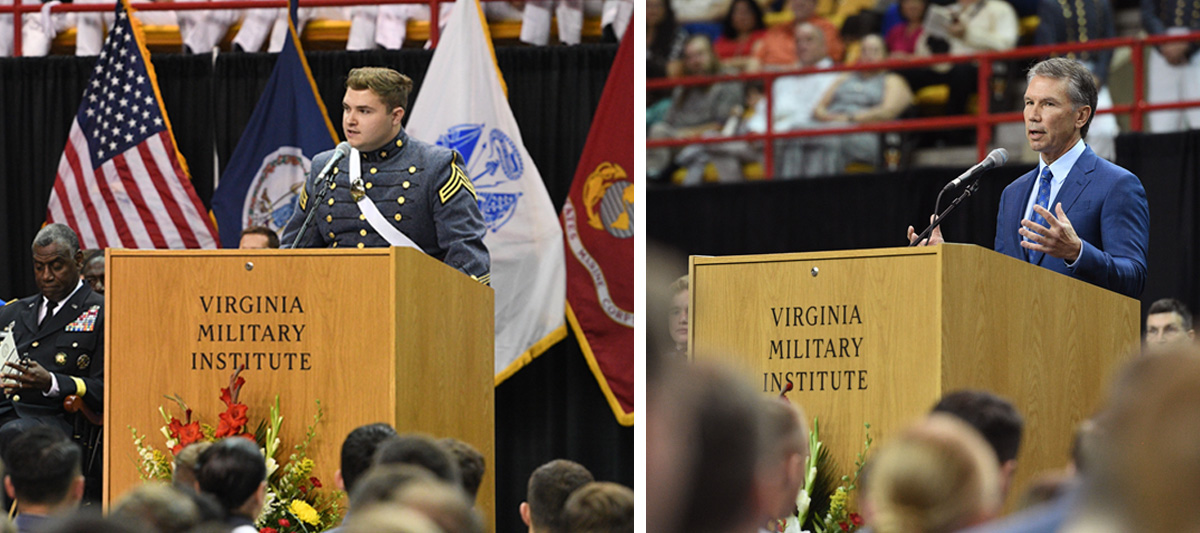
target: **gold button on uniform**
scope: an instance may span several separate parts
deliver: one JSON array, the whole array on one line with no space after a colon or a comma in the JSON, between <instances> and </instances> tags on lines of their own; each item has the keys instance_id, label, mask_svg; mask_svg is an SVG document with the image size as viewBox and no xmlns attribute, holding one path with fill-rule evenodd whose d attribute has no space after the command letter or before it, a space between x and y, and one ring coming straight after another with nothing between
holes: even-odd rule
<instances>
[{"instance_id":1,"label":"gold button on uniform","mask_svg":"<svg viewBox=\"0 0 1200 533\"><path fill-rule=\"evenodd\" d=\"M332 198L331 197L328 201L328 205L332 206L333 204L334 206L334 199Z\"/></svg>"},{"instance_id":2,"label":"gold button on uniform","mask_svg":"<svg viewBox=\"0 0 1200 533\"><path fill-rule=\"evenodd\" d=\"M361 242L357 244L357 247L360 249L364 248L365 245Z\"/></svg>"},{"instance_id":3,"label":"gold button on uniform","mask_svg":"<svg viewBox=\"0 0 1200 533\"><path fill-rule=\"evenodd\" d=\"M331 231L328 235L329 238L331 239L335 238L335 234L332 232Z\"/></svg>"},{"instance_id":4,"label":"gold button on uniform","mask_svg":"<svg viewBox=\"0 0 1200 533\"><path fill-rule=\"evenodd\" d=\"M384 151L380 153L382 159L387 157L387 153L388 152Z\"/></svg>"},{"instance_id":5,"label":"gold button on uniform","mask_svg":"<svg viewBox=\"0 0 1200 533\"><path fill-rule=\"evenodd\" d=\"M415 173L416 172L416 168L415 166L411 166L408 168L408 172L411 174Z\"/></svg>"},{"instance_id":6,"label":"gold button on uniform","mask_svg":"<svg viewBox=\"0 0 1200 533\"><path fill-rule=\"evenodd\" d=\"M394 216L394 219L397 221L401 221L402 219L402 215L398 213Z\"/></svg>"},{"instance_id":7,"label":"gold button on uniform","mask_svg":"<svg viewBox=\"0 0 1200 533\"><path fill-rule=\"evenodd\" d=\"M397 199L398 204L402 205L404 204L406 200L405 197L402 196Z\"/></svg>"},{"instance_id":8,"label":"gold button on uniform","mask_svg":"<svg viewBox=\"0 0 1200 533\"><path fill-rule=\"evenodd\" d=\"M370 189L373 187L373 183L372 182L368 182L365 184L365 188L369 190Z\"/></svg>"},{"instance_id":9,"label":"gold button on uniform","mask_svg":"<svg viewBox=\"0 0 1200 533\"><path fill-rule=\"evenodd\" d=\"M31 345L33 348L37 348L39 346L39 342L36 341L31 344Z\"/></svg>"},{"instance_id":10,"label":"gold button on uniform","mask_svg":"<svg viewBox=\"0 0 1200 533\"><path fill-rule=\"evenodd\" d=\"M402 187L406 189L407 189L410 187L411 183L409 181L405 181L402 183Z\"/></svg>"},{"instance_id":11,"label":"gold button on uniform","mask_svg":"<svg viewBox=\"0 0 1200 533\"><path fill-rule=\"evenodd\" d=\"M332 171L335 175L336 174L339 172L339 169L336 167L334 167Z\"/></svg>"},{"instance_id":12,"label":"gold button on uniform","mask_svg":"<svg viewBox=\"0 0 1200 533\"><path fill-rule=\"evenodd\" d=\"M367 235L367 231L365 229L361 229L363 230L360 230L360 235L365 237Z\"/></svg>"},{"instance_id":13,"label":"gold button on uniform","mask_svg":"<svg viewBox=\"0 0 1200 533\"><path fill-rule=\"evenodd\" d=\"M79 347L77 342L74 343L72 343L72 347L75 348Z\"/></svg>"},{"instance_id":14,"label":"gold button on uniform","mask_svg":"<svg viewBox=\"0 0 1200 533\"><path fill-rule=\"evenodd\" d=\"M337 188L337 184L335 183L331 183L329 188L332 190Z\"/></svg>"},{"instance_id":15,"label":"gold button on uniform","mask_svg":"<svg viewBox=\"0 0 1200 533\"><path fill-rule=\"evenodd\" d=\"M395 144L396 144L397 147L402 147L403 145L403 141L401 140L397 140Z\"/></svg>"},{"instance_id":16,"label":"gold button on uniform","mask_svg":"<svg viewBox=\"0 0 1200 533\"><path fill-rule=\"evenodd\" d=\"M332 216L327 214L326 221L331 223L332 221Z\"/></svg>"},{"instance_id":17,"label":"gold button on uniform","mask_svg":"<svg viewBox=\"0 0 1200 533\"><path fill-rule=\"evenodd\" d=\"M372 174L376 174L377 172L377 168L373 167L370 169L370 173Z\"/></svg>"},{"instance_id":18,"label":"gold button on uniform","mask_svg":"<svg viewBox=\"0 0 1200 533\"><path fill-rule=\"evenodd\" d=\"M19 402L20 400L20 395L15 395L11 398L15 402Z\"/></svg>"},{"instance_id":19,"label":"gold button on uniform","mask_svg":"<svg viewBox=\"0 0 1200 533\"><path fill-rule=\"evenodd\" d=\"M358 218L360 219L358 220L365 220L365 216L364 214L360 214Z\"/></svg>"}]
</instances>

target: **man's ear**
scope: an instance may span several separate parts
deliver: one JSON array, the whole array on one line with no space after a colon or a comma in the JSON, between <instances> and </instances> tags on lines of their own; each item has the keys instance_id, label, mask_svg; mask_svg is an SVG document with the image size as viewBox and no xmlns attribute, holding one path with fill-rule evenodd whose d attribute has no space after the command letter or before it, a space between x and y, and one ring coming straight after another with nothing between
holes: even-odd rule
<instances>
[{"instance_id":1,"label":"man's ear","mask_svg":"<svg viewBox=\"0 0 1200 533\"><path fill-rule=\"evenodd\" d=\"M1079 108L1079 113L1077 116L1077 127L1081 129L1095 113L1091 106L1086 106L1086 105ZM1086 113L1083 112L1086 108Z\"/></svg>"},{"instance_id":2,"label":"man's ear","mask_svg":"<svg viewBox=\"0 0 1200 533\"><path fill-rule=\"evenodd\" d=\"M6 475L4 477L4 487L7 494L9 498L14 500L16 499L15 490L12 484L10 476Z\"/></svg>"},{"instance_id":3,"label":"man's ear","mask_svg":"<svg viewBox=\"0 0 1200 533\"><path fill-rule=\"evenodd\" d=\"M392 118L393 125L399 125L405 115L405 109L402 107L398 107L393 110L393 120Z\"/></svg>"},{"instance_id":4,"label":"man's ear","mask_svg":"<svg viewBox=\"0 0 1200 533\"><path fill-rule=\"evenodd\" d=\"M84 476L80 475L73 482L69 494L72 502L74 503L82 500L85 488L85 480Z\"/></svg>"},{"instance_id":5,"label":"man's ear","mask_svg":"<svg viewBox=\"0 0 1200 533\"><path fill-rule=\"evenodd\" d=\"M339 468L335 473L335 484L338 489L345 492L346 490L344 479L342 474L342 470Z\"/></svg>"},{"instance_id":6,"label":"man's ear","mask_svg":"<svg viewBox=\"0 0 1200 533\"><path fill-rule=\"evenodd\" d=\"M522 502L519 507L520 515L524 523L528 527L532 527L531 519L531 515L530 508L527 502ZM8 479L6 476L6 484ZM10 496L11 494L11 488L10 490Z\"/></svg>"}]
</instances>

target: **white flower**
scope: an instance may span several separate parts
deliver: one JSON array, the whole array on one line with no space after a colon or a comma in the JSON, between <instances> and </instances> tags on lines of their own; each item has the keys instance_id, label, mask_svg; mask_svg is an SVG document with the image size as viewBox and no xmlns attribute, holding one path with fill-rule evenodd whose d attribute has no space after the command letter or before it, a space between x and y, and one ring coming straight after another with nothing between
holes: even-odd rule
<instances>
[{"instance_id":1,"label":"white flower","mask_svg":"<svg viewBox=\"0 0 1200 533\"><path fill-rule=\"evenodd\" d=\"M268 479L275 472L279 465L273 457L267 457L266 462L267 474Z\"/></svg>"}]
</instances>

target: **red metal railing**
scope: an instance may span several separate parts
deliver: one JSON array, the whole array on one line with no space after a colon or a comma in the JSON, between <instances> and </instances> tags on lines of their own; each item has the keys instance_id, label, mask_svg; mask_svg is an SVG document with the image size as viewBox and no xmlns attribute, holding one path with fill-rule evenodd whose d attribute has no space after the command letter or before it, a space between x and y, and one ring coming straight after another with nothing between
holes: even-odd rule
<instances>
[{"instance_id":1,"label":"red metal railing","mask_svg":"<svg viewBox=\"0 0 1200 533\"><path fill-rule=\"evenodd\" d=\"M137 11L195 10L218 9L288 8L288 0L229 0L224 1L182 2L171 1L151 2L138 1L129 3ZM396 4L428 4L430 8L430 47L436 47L439 37L439 5L451 0L298 0L299 7L329 7ZM0 5L0 17L12 16L14 21L13 27L14 55L20 57L22 50L22 18L18 14L40 12L43 6L39 4L23 5ZM110 12L114 9L115 3L103 4L59 4L50 8L50 13L81 12Z\"/></svg>"},{"instance_id":2,"label":"red metal railing","mask_svg":"<svg viewBox=\"0 0 1200 533\"><path fill-rule=\"evenodd\" d=\"M796 70L735 75L705 76L649 80L646 86L648 90L704 85L721 82L762 80L766 99L766 133L679 139L654 139L647 142L647 148L670 147L738 141L763 141L765 177L773 177L774 140L779 139L866 132L899 132L975 128L978 158L986 157L992 138L992 127L997 124L1024 121L1023 112L1008 112L992 113L989 108L990 83L995 62L1131 46L1134 73L1133 100L1131 104L1115 105L1098 113L1130 114L1132 131L1141 131L1143 114L1153 111L1200 107L1200 101L1187 101L1152 105L1146 102L1144 93L1145 47L1180 41L1200 41L1200 31L1184 35L1102 39L1081 43L1024 47L1008 51L959 56L937 55L925 58L890 60L871 64L841 65L825 69L807 68ZM772 82L778 77L818 73L863 71L884 69L895 70L932 66L936 64L978 62L978 110L976 114L886 121L858 125L807 129L785 132L773 132Z\"/></svg>"}]
</instances>

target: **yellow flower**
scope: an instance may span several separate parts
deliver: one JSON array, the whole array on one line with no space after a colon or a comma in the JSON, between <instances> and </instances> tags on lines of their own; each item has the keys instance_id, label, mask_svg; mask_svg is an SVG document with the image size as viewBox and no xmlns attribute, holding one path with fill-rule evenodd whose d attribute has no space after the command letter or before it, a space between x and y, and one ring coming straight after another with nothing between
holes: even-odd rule
<instances>
[{"instance_id":1,"label":"yellow flower","mask_svg":"<svg viewBox=\"0 0 1200 533\"><path fill-rule=\"evenodd\" d=\"M319 514L313 507L303 500L296 499L291 502L288 508L290 512L300 520L311 525L318 525L320 520Z\"/></svg>"}]
</instances>

